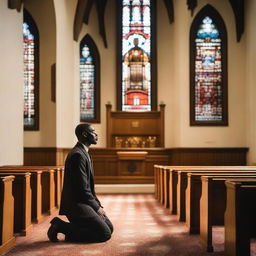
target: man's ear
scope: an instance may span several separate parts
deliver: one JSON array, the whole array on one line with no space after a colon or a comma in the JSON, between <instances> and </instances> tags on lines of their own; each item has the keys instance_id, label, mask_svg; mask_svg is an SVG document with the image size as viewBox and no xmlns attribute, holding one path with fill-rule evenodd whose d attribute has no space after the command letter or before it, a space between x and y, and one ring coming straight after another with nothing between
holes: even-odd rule
<instances>
[{"instance_id":1,"label":"man's ear","mask_svg":"<svg viewBox=\"0 0 256 256\"><path fill-rule=\"evenodd\" d=\"M87 138L87 132L84 131L82 134L83 137Z\"/></svg>"}]
</instances>

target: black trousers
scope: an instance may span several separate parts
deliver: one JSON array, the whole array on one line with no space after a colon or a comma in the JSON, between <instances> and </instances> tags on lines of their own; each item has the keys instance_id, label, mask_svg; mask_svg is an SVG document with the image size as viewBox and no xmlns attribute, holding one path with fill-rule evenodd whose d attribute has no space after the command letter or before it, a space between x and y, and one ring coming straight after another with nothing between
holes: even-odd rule
<instances>
[{"instance_id":1,"label":"black trousers","mask_svg":"<svg viewBox=\"0 0 256 256\"><path fill-rule=\"evenodd\" d=\"M104 242L110 239L113 231L113 226L111 222L107 217L103 219L95 212L94 216L90 217L74 217L71 215L66 216L70 222L61 221L59 228L60 232L65 234L65 240L72 242L83 242L87 243Z\"/></svg>"}]
</instances>

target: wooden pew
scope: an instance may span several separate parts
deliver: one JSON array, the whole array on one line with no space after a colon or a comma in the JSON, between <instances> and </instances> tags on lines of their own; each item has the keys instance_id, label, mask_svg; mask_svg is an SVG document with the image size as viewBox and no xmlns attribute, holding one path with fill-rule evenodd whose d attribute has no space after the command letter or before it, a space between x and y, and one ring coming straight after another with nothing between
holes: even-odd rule
<instances>
[{"instance_id":1,"label":"wooden pew","mask_svg":"<svg viewBox=\"0 0 256 256\"><path fill-rule=\"evenodd\" d=\"M189 169L208 168L216 168L214 167L223 168L229 168L234 166L170 166L154 165L155 188L155 198L166 207L170 207L170 210L172 214L176 214L177 213L177 186L178 182L177 171L189 168ZM235 166L235 168L239 168L242 166ZM178 196L182 196L183 195L178 195Z\"/></svg>"},{"instance_id":2,"label":"wooden pew","mask_svg":"<svg viewBox=\"0 0 256 256\"><path fill-rule=\"evenodd\" d=\"M225 213L225 256L250 256L250 238L255 237L256 233L256 181L226 181L227 195L227 205Z\"/></svg>"},{"instance_id":3,"label":"wooden pew","mask_svg":"<svg viewBox=\"0 0 256 256\"><path fill-rule=\"evenodd\" d=\"M186 221L186 211L185 207L186 197L187 177L187 173L192 172L205 172L212 171L217 172L222 171L220 172L227 171L225 172L244 171L256 171L256 168L252 166L251 167L245 166L212 166L208 167L203 167L183 168L178 170L174 169L173 172L174 173L176 172L177 177L178 175L177 184L177 210L178 220L181 221Z\"/></svg>"},{"instance_id":4,"label":"wooden pew","mask_svg":"<svg viewBox=\"0 0 256 256\"><path fill-rule=\"evenodd\" d=\"M242 173L239 171L233 171L232 173L224 171L215 172L213 171L209 171L206 173L207 172L201 173L194 172L190 173L187 173L187 177L186 200L186 224L188 228L189 233L192 234L196 234L200 233L200 200L202 192L202 186L201 177L204 176L219 176L217 177L226 176L238 176L242 177L246 176L247 177L256 175L256 171L245 171Z\"/></svg>"},{"instance_id":5,"label":"wooden pew","mask_svg":"<svg viewBox=\"0 0 256 256\"><path fill-rule=\"evenodd\" d=\"M200 168L210 168L213 166L164 166L164 167L168 173L170 174L165 176L170 180L165 182L169 184L168 188L169 190L170 191L167 190L169 201L169 206L171 214L177 214L177 194L178 176L178 171L181 170L191 170L195 169L197 170Z\"/></svg>"},{"instance_id":6,"label":"wooden pew","mask_svg":"<svg viewBox=\"0 0 256 256\"><path fill-rule=\"evenodd\" d=\"M15 177L13 176L4 176L0 177L0 256L14 246L15 241L14 232L13 234L14 226L14 201L12 193L12 187L13 181Z\"/></svg>"},{"instance_id":7,"label":"wooden pew","mask_svg":"<svg viewBox=\"0 0 256 256\"><path fill-rule=\"evenodd\" d=\"M161 203L165 202L164 201L164 170L166 166L158 165L154 165L154 169L155 183L155 198Z\"/></svg>"},{"instance_id":8,"label":"wooden pew","mask_svg":"<svg viewBox=\"0 0 256 256\"><path fill-rule=\"evenodd\" d=\"M29 170L27 171L31 173L31 181L32 199L32 209L31 216L32 220L31 221L35 223L39 223L43 220L42 211L42 194L41 177L42 171L40 170ZM19 172L23 172L24 170L15 169L12 167L0 167L0 173L3 172L8 171Z\"/></svg>"},{"instance_id":9,"label":"wooden pew","mask_svg":"<svg viewBox=\"0 0 256 256\"><path fill-rule=\"evenodd\" d=\"M161 193L163 194L162 198L163 203L165 207L169 207L170 209L171 214L177 214L177 175L174 175L174 171L178 169L196 168L196 166L162 166L161 170L163 174L162 177L163 180L161 182L162 186Z\"/></svg>"},{"instance_id":10,"label":"wooden pew","mask_svg":"<svg viewBox=\"0 0 256 256\"><path fill-rule=\"evenodd\" d=\"M30 181L31 173L27 172L14 172L10 171L3 173L5 172L0 172L0 176L12 175L15 176L12 189L13 189L14 203L14 233L18 233L20 235L26 235L30 232L32 227L31 220L31 200L32 202L31 190Z\"/></svg>"},{"instance_id":11,"label":"wooden pew","mask_svg":"<svg viewBox=\"0 0 256 256\"><path fill-rule=\"evenodd\" d=\"M56 191L59 191L59 189L56 189L57 184L56 186L55 182L60 176L56 174L56 169L59 167L54 167L56 168L55 170L53 166L31 166L13 165L9 165L7 166L3 166L0 168L7 168L11 169L14 168L18 170L28 170L32 172L34 170L38 170L42 171L41 177L42 193L42 213L50 215L54 212L56 211L56 205L58 204L56 198L60 197L60 195L56 197Z\"/></svg>"},{"instance_id":12,"label":"wooden pew","mask_svg":"<svg viewBox=\"0 0 256 256\"><path fill-rule=\"evenodd\" d=\"M234 176L232 177L214 177L202 176L202 194L200 202L200 240L202 247L206 249L209 253L213 251L212 238L212 229L213 225L224 225L224 214L226 207L226 191L225 180L243 180L243 178ZM256 181L256 175L255 178L251 181ZM248 180L248 178L245 179Z\"/></svg>"}]
</instances>

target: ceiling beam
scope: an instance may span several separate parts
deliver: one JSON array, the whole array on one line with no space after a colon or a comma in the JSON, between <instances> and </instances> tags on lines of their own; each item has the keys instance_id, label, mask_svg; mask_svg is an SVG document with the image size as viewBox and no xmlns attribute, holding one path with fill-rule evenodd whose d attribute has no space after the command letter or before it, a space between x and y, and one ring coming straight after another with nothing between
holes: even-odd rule
<instances>
[{"instance_id":1,"label":"ceiling beam","mask_svg":"<svg viewBox=\"0 0 256 256\"><path fill-rule=\"evenodd\" d=\"M23 0L8 0L8 8L11 9L15 9L19 12L21 11L21 7L23 2Z\"/></svg>"},{"instance_id":2,"label":"ceiling beam","mask_svg":"<svg viewBox=\"0 0 256 256\"><path fill-rule=\"evenodd\" d=\"M174 22L174 12L173 1L171 0L164 0L165 6L166 7L169 19L169 22L170 24Z\"/></svg>"},{"instance_id":3,"label":"ceiling beam","mask_svg":"<svg viewBox=\"0 0 256 256\"><path fill-rule=\"evenodd\" d=\"M75 41L78 41L78 38L81 31L84 18L84 14L86 9L86 3L88 3L84 0L78 0L76 8L74 23L73 28L73 37Z\"/></svg>"},{"instance_id":4,"label":"ceiling beam","mask_svg":"<svg viewBox=\"0 0 256 256\"><path fill-rule=\"evenodd\" d=\"M241 37L244 32L244 0L229 0L230 3L232 7L234 14L235 18L236 30L237 42L240 42Z\"/></svg>"}]
</instances>

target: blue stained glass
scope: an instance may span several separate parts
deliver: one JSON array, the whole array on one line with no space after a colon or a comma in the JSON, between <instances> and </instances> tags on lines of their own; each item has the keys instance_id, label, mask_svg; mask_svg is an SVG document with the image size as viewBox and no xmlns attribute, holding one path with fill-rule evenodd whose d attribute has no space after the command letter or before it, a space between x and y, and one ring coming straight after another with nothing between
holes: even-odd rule
<instances>
[{"instance_id":1,"label":"blue stained glass","mask_svg":"<svg viewBox=\"0 0 256 256\"><path fill-rule=\"evenodd\" d=\"M205 17L197 33L197 36L200 38L204 38L209 37L213 39L218 38L219 36L219 32L214 24L212 24L212 18L211 20L208 16L206 17Z\"/></svg>"}]
</instances>

